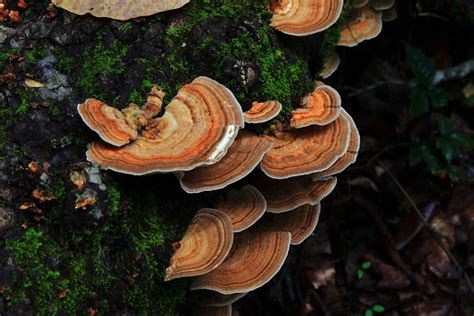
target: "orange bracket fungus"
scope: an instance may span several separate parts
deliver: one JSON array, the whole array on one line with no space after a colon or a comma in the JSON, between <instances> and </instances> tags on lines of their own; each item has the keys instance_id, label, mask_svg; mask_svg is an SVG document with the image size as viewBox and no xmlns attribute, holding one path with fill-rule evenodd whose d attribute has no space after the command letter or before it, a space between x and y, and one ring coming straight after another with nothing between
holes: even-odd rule
<instances>
[{"instance_id":1,"label":"orange bracket fungus","mask_svg":"<svg viewBox=\"0 0 474 316\"><path fill-rule=\"evenodd\" d=\"M339 116L335 121L330 124L323 126L312 126L286 132L277 132L275 136L265 135L264 137L273 142L273 147L263 158L260 167L269 177L281 179L323 171L330 167L334 162L346 152L349 143L350 135L350 125L347 119L343 116Z\"/></svg>"},{"instance_id":2,"label":"orange bracket fungus","mask_svg":"<svg viewBox=\"0 0 474 316\"><path fill-rule=\"evenodd\" d=\"M116 0L52 0L52 3L57 6L75 14L82 15L89 13L97 17L105 17L120 20L126 20L139 17L152 15L157 13L180 8L189 2L189 0Z\"/></svg>"},{"instance_id":3,"label":"orange bracket fungus","mask_svg":"<svg viewBox=\"0 0 474 316\"><path fill-rule=\"evenodd\" d=\"M285 231L291 233L291 245L299 245L313 233L317 225L321 208L319 203L313 206L307 204L298 207L290 212L279 214L267 214L259 224L259 227L279 231Z\"/></svg>"},{"instance_id":4,"label":"orange bracket fungus","mask_svg":"<svg viewBox=\"0 0 474 316\"><path fill-rule=\"evenodd\" d=\"M351 130L350 135L349 145L347 151L330 167L324 171L317 173L313 175L314 178L318 178L327 177L341 172L347 168L350 165L356 161L359 149L360 143L360 135L358 131L357 127L354 121L350 115L343 109L342 110L341 115L345 117L349 122Z\"/></svg>"},{"instance_id":5,"label":"orange bracket fungus","mask_svg":"<svg viewBox=\"0 0 474 316\"><path fill-rule=\"evenodd\" d=\"M191 286L191 290L204 289L212 290L227 295L231 294L248 292L256 289L267 283L281 268L288 254L291 240L291 236L289 232L258 230L247 230L235 235L233 246L228 256L217 268L206 274L196 277Z\"/></svg>"},{"instance_id":6,"label":"orange bracket fungus","mask_svg":"<svg viewBox=\"0 0 474 316\"><path fill-rule=\"evenodd\" d=\"M267 212L274 213L281 213L290 211L302 205L307 204L314 205L318 203L332 192L335 187L337 182L337 178L330 178L319 181L313 181L310 176L293 177L293 178L278 180L262 176L257 179L256 185L262 193L266 200L267 204Z\"/></svg>"},{"instance_id":7,"label":"orange bracket fungus","mask_svg":"<svg viewBox=\"0 0 474 316\"><path fill-rule=\"evenodd\" d=\"M270 141L263 139L248 131L243 130L238 135L233 145L228 149L227 153L221 160L214 164L197 168L193 170L183 173L179 176L181 185L184 190L189 193L196 193L224 188L226 186L239 180L249 174L259 163L262 159L263 155L269 151L272 145Z\"/></svg>"},{"instance_id":8,"label":"orange bracket fungus","mask_svg":"<svg viewBox=\"0 0 474 316\"><path fill-rule=\"evenodd\" d=\"M221 199L217 204L215 208L227 214L231 219L234 232L240 232L253 225L265 212L267 208L267 204L265 199L261 192L252 185L245 185L239 190L230 190L225 199Z\"/></svg>"},{"instance_id":9,"label":"orange bracket fungus","mask_svg":"<svg viewBox=\"0 0 474 316\"><path fill-rule=\"evenodd\" d=\"M127 174L140 175L157 172L166 172L192 170L196 167L216 163L224 156L236 137L240 128L244 126L243 114L240 106L231 91L224 86L213 80L206 77L198 77L191 83L183 86L178 93L166 107L164 115L147 123L135 141L118 148L99 142L95 142L90 145L86 154L88 161L98 164L104 169L109 169Z\"/></svg>"},{"instance_id":10,"label":"orange bracket fungus","mask_svg":"<svg viewBox=\"0 0 474 316\"><path fill-rule=\"evenodd\" d=\"M277 101L267 101L265 102L253 102L252 107L248 111L244 112L244 119L246 123L250 123L254 124L267 122L276 117L280 112L282 108L282 104Z\"/></svg>"},{"instance_id":11,"label":"orange bracket fungus","mask_svg":"<svg viewBox=\"0 0 474 316\"><path fill-rule=\"evenodd\" d=\"M224 213L220 211L212 209L201 209L197 213L190 224L183 238L179 242L172 244L175 252L170 261L170 266L166 269L165 282L177 278L201 275L211 271L221 264L228 254L233 244L233 236L231 218Z\"/></svg>"},{"instance_id":12,"label":"orange bracket fungus","mask_svg":"<svg viewBox=\"0 0 474 316\"><path fill-rule=\"evenodd\" d=\"M382 21L382 13L379 12L372 9L368 6L362 7L364 8L354 10L354 14L350 20L347 26L341 31L339 40L338 45L352 47L357 45L363 41L368 40L374 38L379 35L382 29L383 22Z\"/></svg>"},{"instance_id":13,"label":"orange bracket fungus","mask_svg":"<svg viewBox=\"0 0 474 316\"><path fill-rule=\"evenodd\" d=\"M338 92L333 88L327 85L322 85L317 87L316 87L314 91L303 98L300 104L302 108L298 108L292 111L290 125L295 128L300 128L312 125L326 125L337 119L341 110L341 98Z\"/></svg>"},{"instance_id":14,"label":"orange bracket fungus","mask_svg":"<svg viewBox=\"0 0 474 316\"><path fill-rule=\"evenodd\" d=\"M323 68L321 71L320 75L323 79L327 79L329 77L337 70L339 66L341 61L339 55L334 51L332 51L332 52L324 63Z\"/></svg>"},{"instance_id":15,"label":"orange bracket fungus","mask_svg":"<svg viewBox=\"0 0 474 316\"><path fill-rule=\"evenodd\" d=\"M273 14L270 25L274 28L289 35L302 36L310 35L325 30L335 23L341 14L344 0L270 0L270 9Z\"/></svg>"}]
</instances>

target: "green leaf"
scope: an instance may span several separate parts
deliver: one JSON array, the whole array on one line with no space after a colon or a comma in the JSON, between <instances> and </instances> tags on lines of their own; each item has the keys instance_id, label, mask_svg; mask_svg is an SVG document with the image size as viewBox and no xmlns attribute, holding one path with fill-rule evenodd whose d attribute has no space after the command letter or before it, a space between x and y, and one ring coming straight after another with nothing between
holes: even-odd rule
<instances>
[{"instance_id":1,"label":"green leaf","mask_svg":"<svg viewBox=\"0 0 474 316\"><path fill-rule=\"evenodd\" d=\"M451 97L448 92L443 89L439 88L434 88L431 90L429 90L428 94L431 101L432 106L435 108L440 108L448 105L448 101L452 98Z\"/></svg>"},{"instance_id":2,"label":"green leaf","mask_svg":"<svg viewBox=\"0 0 474 316\"><path fill-rule=\"evenodd\" d=\"M373 316L373 313L371 309L366 309L368 310L365 310L364 316Z\"/></svg>"},{"instance_id":3,"label":"green leaf","mask_svg":"<svg viewBox=\"0 0 474 316\"><path fill-rule=\"evenodd\" d=\"M374 305L372 308L373 311L379 313L384 312L385 310L385 308L383 306L379 305Z\"/></svg>"},{"instance_id":4,"label":"green leaf","mask_svg":"<svg viewBox=\"0 0 474 316\"><path fill-rule=\"evenodd\" d=\"M447 135L453 132L454 128L454 125L452 121L446 118L443 117L439 119L437 123L438 131L439 131L441 135Z\"/></svg>"},{"instance_id":5,"label":"green leaf","mask_svg":"<svg viewBox=\"0 0 474 316\"><path fill-rule=\"evenodd\" d=\"M407 62L411 69L414 75L416 80L421 86L426 87L431 86L433 81L436 70L435 64L433 60L428 58L422 51L409 45L410 44L405 43L405 49L407 58Z\"/></svg>"},{"instance_id":6,"label":"green leaf","mask_svg":"<svg viewBox=\"0 0 474 316\"><path fill-rule=\"evenodd\" d=\"M410 166L414 166L422 162L425 162L431 173L435 174L439 172L441 168L440 167L440 161L431 151L425 144L420 146L415 146L410 149L409 158L409 162Z\"/></svg>"},{"instance_id":7,"label":"green leaf","mask_svg":"<svg viewBox=\"0 0 474 316\"><path fill-rule=\"evenodd\" d=\"M364 274L365 274L364 271L363 271L359 269L358 271L357 269L357 277L359 280L363 278Z\"/></svg>"},{"instance_id":8,"label":"green leaf","mask_svg":"<svg viewBox=\"0 0 474 316\"><path fill-rule=\"evenodd\" d=\"M365 261L364 263L363 261L361 268L362 266L362 269L366 270L370 268L372 265L373 264L369 261Z\"/></svg>"},{"instance_id":9,"label":"green leaf","mask_svg":"<svg viewBox=\"0 0 474 316\"><path fill-rule=\"evenodd\" d=\"M416 88L411 91L410 95L411 113L412 117L415 118L420 116L428 112L429 110L429 102L427 90Z\"/></svg>"}]
</instances>

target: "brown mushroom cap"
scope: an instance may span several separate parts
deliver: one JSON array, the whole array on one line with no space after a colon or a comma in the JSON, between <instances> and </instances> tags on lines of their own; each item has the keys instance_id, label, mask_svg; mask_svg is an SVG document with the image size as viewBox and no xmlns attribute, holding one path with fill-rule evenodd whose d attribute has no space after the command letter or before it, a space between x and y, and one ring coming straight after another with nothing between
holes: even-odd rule
<instances>
[{"instance_id":1,"label":"brown mushroom cap","mask_svg":"<svg viewBox=\"0 0 474 316\"><path fill-rule=\"evenodd\" d=\"M383 23L382 20L382 13L379 12L372 9L368 6L367 6L360 9L354 10L355 14L351 19L346 27L341 31L339 40L338 45L351 47L355 46L365 40L368 40L376 37L381 32Z\"/></svg>"},{"instance_id":2,"label":"brown mushroom cap","mask_svg":"<svg viewBox=\"0 0 474 316\"><path fill-rule=\"evenodd\" d=\"M313 92L305 96L300 103L301 108L296 109L291 112L291 116L290 125L295 128L301 128L313 125L326 125L336 120L340 113L341 105L341 98L338 92L333 88L327 85L323 85L315 88Z\"/></svg>"},{"instance_id":3,"label":"brown mushroom cap","mask_svg":"<svg viewBox=\"0 0 474 316\"><path fill-rule=\"evenodd\" d=\"M185 170L190 170L198 166L215 163L223 157L233 142L238 133L240 127L244 125L241 107L231 92L227 88L215 81L206 77L198 77L193 82L182 87L167 107L164 115L146 126L146 130L134 142L119 148L112 147L102 143L92 143L86 153L88 161L98 164L104 169L110 169L128 174L141 175L156 172L167 172Z\"/></svg>"},{"instance_id":4,"label":"brown mushroom cap","mask_svg":"<svg viewBox=\"0 0 474 316\"><path fill-rule=\"evenodd\" d=\"M137 138L138 134L137 130L129 125L123 113L115 108L111 107L96 99L90 98L83 103L77 106L78 113L87 126L93 130L106 142L115 146L122 146Z\"/></svg>"},{"instance_id":5,"label":"brown mushroom cap","mask_svg":"<svg viewBox=\"0 0 474 316\"><path fill-rule=\"evenodd\" d=\"M291 245L297 245L301 243L313 233L317 225L321 209L320 204L312 205L305 204L289 212L280 214L266 214L261 221L259 221L258 227L266 228L272 230L291 232Z\"/></svg>"},{"instance_id":6,"label":"brown mushroom cap","mask_svg":"<svg viewBox=\"0 0 474 316\"><path fill-rule=\"evenodd\" d=\"M217 209L227 214L231 219L234 232L240 232L251 226L265 213L267 205L265 199L258 189L251 185L246 185L239 190L230 190L227 195L226 198L219 201L216 206Z\"/></svg>"},{"instance_id":7,"label":"brown mushroom cap","mask_svg":"<svg viewBox=\"0 0 474 316\"><path fill-rule=\"evenodd\" d=\"M183 238L178 242L172 245L175 251L170 261L170 266L166 269L165 282L177 278L201 275L210 272L222 263L229 253L233 243L233 236L231 218L226 214L220 211L212 209L200 209L191 222Z\"/></svg>"},{"instance_id":8,"label":"brown mushroom cap","mask_svg":"<svg viewBox=\"0 0 474 316\"><path fill-rule=\"evenodd\" d=\"M254 134L248 131L242 130L237 137L233 145L228 150L226 155L218 162L212 165L200 167L190 171L180 174L180 182L183 189L189 193L196 193L220 189L243 178L251 172L259 163L262 159L263 155L269 151L271 147L271 142L261 138Z\"/></svg>"},{"instance_id":9,"label":"brown mushroom cap","mask_svg":"<svg viewBox=\"0 0 474 316\"><path fill-rule=\"evenodd\" d=\"M304 36L323 31L335 23L341 14L344 0L270 0L270 8L273 13L270 26L284 33L297 36Z\"/></svg>"},{"instance_id":10,"label":"brown mushroom cap","mask_svg":"<svg viewBox=\"0 0 474 316\"><path fill-rule=\"evenodd\" d=\"M352 0L351 3L352 7L355 8L361 8L365 6L369 3L369 0Z\"/></svg>"},{"instance_id":11,"label":"brown mushroom cap","mask_svg":"<svg viewBox=\"0 0 474 316\"><path fill-rule=\"evenodd\" d=\"M196 295L196 299L194 301L198 302L199 305L204 306L215 306L215 307L231 305L248 294L248 292L231 294L229 295L224 295L217 292L212 291L208 290L198 290L200 291L195 291Z\"/></svg>"},{"instance_id":12,"label":"brown mushroom cap","mask_svg":"<svg viewBox=\"0 0 474 316\"><path fill-rule=\"evenodd\" d=\"M313 205L317 204L334 190L337 183L337 178L330 178L319 181L313 181L310 176L303 176L280 180L272 179L262 175L257 178L256 185L262 193L267 202L267 212L274 213L281 213L290 211L302 205L307 204Z\"/></svg>"},{"instance_id":13,"label":"brown mushroom cap","mask_svg":"<svg viewBox=\"0 0 474 316\"><path fill-rule=\"evenodd\" d=\"M234 244L227 258L215 269L207 274L199 276L195 279L191 287L192 290L201 289L209 289L226 295L230 294L248 292L257 289L265 284L279 271L285 260L289 250L291 239L290 233L278 231L247 230L235 235Z\"/></svg>"},{"instance_id":14,"label":"brown mushroom cap","mask_svg":"<svg viewBox=\"0 0 474 316\"><path fill-rule=\"evenodd\" d=\"M232 316L232 305L227 305L225 306L194 306L192 311L192 315L195 316Z\"/></svg>"},{"instance_id":15,"label":"brown mushroom cap","mask_svg":"<svg viewBox=\"0 0 474 316\"><path fill-rule=\"evenodd\" d=\"M324 79L328 78L329 77L337 70L339 66L341 61L339 55L335 52L337 51L332 51L331 55L330 55L324 63L323 68L321 71L320 76Z\"/></svg>"},{"instance_id":16,"label":"brown mushroom cap","mask_svg":"<svg viewBox=\"0 0 474 316\"><path fill-rule=\"evenodd\" d=\"M313 178L316 179L326 177L342 172L344 170L350 165L356 161L360 145L360 135L356 125L354 121L350 115L343 109L342 110L341 115L345 117L349 122L351 131L348 149L334 164L327 169L321 172L313 174Z\"/></svg>"},{"instance_id":17,"label":"brown mushroom cap","mask_svg":"<svg viewBox=\"0 0 474 316\"><path fill-rule=\"evenodd\" d=\"M394 6L389 9L382 12L382 18L384 22L389 22L394 20L398 18L398 13L396 9L396 6Z\"/></svg>"},{"instance_id":18,"label":"brown mushroom cap","mask_svg":"<svg viewBox=\"0 0 474 316\"><path fill-rule=\"evenodd\" d=\"M387 10L391 8L395 5L395 0L370 0L370 5L372 9L379 11Z\"/></svg>"},{"instance_id":19,"label":"brown mushroom cap","mask_svg":"<svg viewBox=\"0 0 474 316\"><path fill-rule=\"evenodd\" d=\"M248 111L244 112L244 118L245 122L253 124L262 123L269 121L277 116L280 112L282 108L282 104L277 101L267 101L265 102L253 102L252 107Z\"/></svg>"},{"instance_id":20,"label":"brown mushroom cap","mask_svg":"<svg viewBox=\"0 0 474 316\"><path fill-rule=\"evenodd\" d=\"M263 158L260 167L269 177L281 179L323 171L330 167L336 160L344 154L348 147L350 132L350 124L344 116L339 116L334 122L325 126L312 126L292 131L279 133L275 136L266 135L265 137L273 142L273 147Z\"/></svg>"},{"instance_id":21,"label":"brown mushroom cap","mask_svg":"<svg viewBox=\"0 0 474 316\"><path fill-rule=\"evenodd\" d=\"M138 17L147 16L161 12L180 8L189 2L189 0L162 0L158 1L154 0L52 0L53 4L75 14L82 15L89 13L97 17L106 17L118 20L126 20Z\"/></svg>"}]
</instances>

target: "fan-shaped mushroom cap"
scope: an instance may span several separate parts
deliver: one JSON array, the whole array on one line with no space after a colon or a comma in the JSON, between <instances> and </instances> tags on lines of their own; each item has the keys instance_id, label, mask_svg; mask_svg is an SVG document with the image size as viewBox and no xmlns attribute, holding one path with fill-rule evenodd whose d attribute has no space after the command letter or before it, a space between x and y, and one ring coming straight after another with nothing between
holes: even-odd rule
<instances>
[{"instance_id":1,"label":"fan-shaped mushroom cap","mask_svg":"<svg viewBox=\"0 0 474 316\"><path fill-rule=\"evenodd\" d=\"M313 178L315 179L329 176L334 175L343 171L350 165L356 161L360 145L360 135L356 125L354 121L350 115L343 109L342 110L341 115L345 117L348 121L350 125L350 136L349 145L347 151L331 166L327 169L321 172L314 174Z\"/></svg>"},{"instance_id":2,"label":"fan-shaped mushroom cap","mask_svg":"<svg viewBox=\"0 0 474 316\"><path fill-rule=\"evenodd\" d=\"M258 164L262 159L263 155L269 151L271 147L271 142L261 138L250 132L243 130L238 135L234 143L228 150L227 154L218 162L212 165L200 167L184 173L180 175L180 182L183 189L189 193L196 193L220 189L230 184L235 182L249 174Z\"/></svg>"},{"instance_id":3,"label":"fan-shaped mushroom cap","mask_svg":"<svg viewBox=\"0 0 474 316\"><path fill-rule=\"evenodd\" d=\"M87 126L93 130L106 142L115 146L122 146L137 138L138 134L137 130L129 125L123 113L115 108L111 107L96 99L90 98L83 103L77 106L78 112L80 116Z\"/></svg>"},{"instance_id":4,"label":"fan-shaped mushroom cap","mask_svg":"<svg viewBox=\"0 0 474 316\"><path fill-rule=\"evenodd\" d=\"M290 125L295 128L301 128L313 125L326 125L336 120L340 113L341 105L341 98L338 92L333 88L327 85L317 86L314 91L303 98L300 104L302 108L295 109L291 113Z\"/></svg>"},{"instance_id":5,"label":"fan-shaped mushroom cap","mask_svg":"<svg viewBox=\"0 0 474 316\"><path fill-rule=\"evenodd\" d=\"M265 284L279 271L285 260L289 250L291 239L290 233L278 231L247 230L235 235L233 247L227 258L215 269L209 273L196 278L191 287L192 290L201 289L206 289L213 290L226 295L230 294L248 292L257 289Z\"/></svg>"},{"instance_id":6,"label":"fan-shaped mushroom cap","mask_svg":"<svg viewBox=\"0 0 474 316\"><path fill-rule=\"evenodd\" d=\"M282 132L275 136L265 135L266 138L273 142L273 148L262 158L261 168L269 177L281 179L323 171L330 167L336 160L344 154L348 147L350 132L350 126L348 121L343 116L339 116L334 122L325 126L312 126L288 132Z\"/></svg>"},{"instance_id":7,"label":"fan-shaped mushroom cap","mask_svg":"<svg viewBox=\"0 0 474 316\"><path fill-rule=\"evenodd\" d=\"M217 306L215 307L231 305L248 294L248 292L231 294L229 295L224 295L217 292L212 291L208 290L200 290L195 292L197 297L196 301L197 301L199 305L206 306Z\"/></svg>"},{"instance_id":8,"label":"fan-shaped mushroom cap","mask_svg":"<svg viewBox=\"0 0 474 316\"><path fill-rule=\"evenodd\" d=\"M370 5L372 9L379 11L387 10L391 8L395 5L395 0L370 0Z\"/></svg>"},{"instance_id":9,"label":"fan-shaped mushroom cap","mask_svg":"<svg viewBox=\"0 0 474 316\"><path fill-rule=\"evenodd\" d=\"M326 29L336 22L342 12L343 0L270 0L270 8L273 13L270 26L284 33L297 36L304 36L316 33Z\"/></svg>"},{"instance_id":10,"label":"fan-shaped mushroom cap","mask_svg":"<svg viewBox=\"0 0 474 316\"><path fill-rule=\"evenodd\" d=\"M361 8L365 6L369 3L369 0L352 0L351 3L352 7L355 8Z\"/></svg>"},{"instance_id":11,"label":"fan-shaped mushroom cap","mask_svg":"<svg viewBox=\"0 0 474 316\"><path fill-rule=\"evenodd\" d=\"M259 221L258 228L262 227L272 230L291 232L291 245L297 245L301 243L313 233L317 225L320 213L320 204L312 205L305 204L289 212L280 214L266 214L263 219Z\"/></svg>"},{"instance_id":12,"label":"fan-shaped mushroom cap","mask_svg":"<svg viewBox=\"0 0 474 316\"><path fill-rule=\"evenodd\" d=\"M374 10L367 6L360 9L354 10L355 14L352 18L349 23L341 32L339 41L337 45L351 47L355 46L364 40L368 40L374 38L379 35L382 29L383 22L382 21L382 14L379 12Z\"/></svg>"},{"instance_id":13,"label":"fan-shaped mushroom cap","mask_svg":"<svg viewBox=\"0 0 474 316\"><path fill-rule=\"evenodd\" d=\"M195 316L232 316L232 305L227 305L225 306L194 306L192 311L192 315Z\"/></svg>"},{"instance_id":14,"label":"fan-shaped mushroom cap","mask_svg":"<svg viewBox=\"0 0 474 316\"><path fill-rule=\"evenodd\" d=\"M173 245L175 252L170 261L170 265L166 270L165 282L177 278L201 275L209 272L216 268L228 255L233 243L232 223L228 215L220 211L212 209L200 209L191 222L183 238L178 242Z\"/></svg>"},{"instance_id":15,"label":"fan-shaped mushroom cap","mask_svg":"<svg viewBox=\"0 0 474 316\"><path fill-rule=\"evenodd\" d=\"M147 16L161 12L180 8L189 2L189 0L162 0L158 1L154 0L52 0L53 4L75 14L82 15L89 13L97 17L106 17L118 20L126 20L138 17Z\"/></svg>"},{"instance_id":16,"label":"fan-shaped mushroom cap","mask_svg":"<svg viewBox=\"0 0 474 316\"><path fill-rule=\"evenodd\" d=\"M230 190L227 195L226 198L219 201L216 206L217 209L227 214L231 219L234 232L240 232L251 226L265 213L267 204L262 194L258 189L251 185L246 185L239 190Z\"/></svg>"},{"instance_id":17,"label":"fan-shaped mushroom cap","mask_svg":"<svg viewBox=\"0 0 474 316\"><path fill-rule=\"evenodd\" d=\"M274 213L281 213L290 211L302 205L307 204L314 205L319 203L324 198L330 194L334 189L337 183L337 178L330 178L319 181L313 181L310 176L302 176L279 180L266 177L263 175L257 178L256 185L262 193L267 202L267 212Z\"/></svg>"},{"instance_id":18,"label":"fan-shaped mushroom cap","mask_svg":"<svg viewBox=\"0 0 474 316\"><path fill-rule=\"evenodd\" d=\"M259 123L263 123L269 121L278 115L282 108L281 102L276 101L268 101L264 102L253 102L252 107L248 111L244 112L244 119L246 123L250 123L254 124Z\"/></svg>"},{"instance_id":19,"label":"fan-shaped mushroom cap","mask_svg":"<svg viewBox=\"0 0 474 316\"><path fill-rule=\"evenodd\" d=\"M182 87L167 107L164 115L146 126L146 130L133 142L120 148L116 148L100 143L92 143L86 154L88 161L98 164L104 169L111 169L116 171L130 174L139 175L156 172L167 172L185 170L190 170L198 166L215 163L223 157L233 142L238 133L240 127L244 125L241 107L231 92L227 88L215 81L205 77L198 77L193 82Z\"/></svg>"},{"instance_id":20,"label":"fan-shaped mushroom cap","mask_svg":"<svg viewBox=\"0 0 474 316\"><path fill-rule=\"evenodd\" d=\"M341 61L339 56L334 50L324 63L323 68L320 74L320 76L324 79L328 78L329 77L337 70L339 66Z\"/></svg>"},{"instance_id":21,"label":"fan-shaped mushroom cap","mask_svg":"<svg viewBox=\"0 0 474 316\"><path fill-rule=\"evenodd\" d=\"M396 9L396 6L394 6L389 9L382 12L382 18L384 22L389 22L394 20L398 18L398 13Z\"/></svg>"}]
</instances>

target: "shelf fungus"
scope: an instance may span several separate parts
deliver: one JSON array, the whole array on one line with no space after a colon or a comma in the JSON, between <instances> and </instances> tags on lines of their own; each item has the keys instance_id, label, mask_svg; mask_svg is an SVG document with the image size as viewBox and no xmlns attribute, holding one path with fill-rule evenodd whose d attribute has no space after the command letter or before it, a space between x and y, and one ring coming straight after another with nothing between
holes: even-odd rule
<instances>
[{"instance_id":1,"label":"shelf fungus","mask_svg":"<svg viewBox=\"0 0 474 316\"><path fill-rule=\"evenodd\" d=\"M273 14L270 25L274 28L289 35L302 36L310 35L325 30L335 23L341 14L344 0L270 0L270 10Z\"/></svg>"},{"instance_id":2,"label":"shelf fungus","mask_svg":"<svg viewBox=\"0 0 474 316\"><path fill-rule=\"evenodd\" d=\"M350 125L350 136L348 148L346 152L330 167L324 171L317 173L313 174L313 179L316 179L331 176L341 172L356 161L360 145L360 135L356 125L354 121L350 115L343 109L342 110L341 115L345 117L348 121Z\"/></svg>"},{"instance_id":3,"label":"shelf fungus","mask_svg":"<svg viewBox=\"0 0 474 316\"><path fill-rule=\"evenodd\" d=\"M197 168L179 175L181 185L184 190L189 193L197 193L205 191L217 190L222 188L241 179L247 175L258 165L265 153L269 151L272 145L270 141L263 139L248 131L242 130L237 137L233 145L228 150L226 154L221 160L214 164Z\"/></svg>"},{"instance_id":4,"label":"shelf fungus","mask_svg":"<svg viewBox=\"0 0 474 316\"><path fill-rule=\"evenodd\" d=\"M269 121L277 116L280 112L282 108L282 104L277 101L267 101L265 102L253 102L252 107L248 111L244 112L244 118L245 122L253 124L262 123Z\"/></svg>"},{"instance_id":5,"label":"shelf fungus","mask_svg":"<svg viewBox=\"0 0 474 316\"><path fill-rule=\"evenodd\" d=\"M263 229L268 229L276 231L285 231L291 233L291 244L296 245L300 244L310 236L314 231L317 225L321 209L320 204L312 205L307 204L298 207L290 212L279 214L267 214L260 222L259 220L258 228Z\"/></svg>"},{"instance_id":6,"label":"shelf fungus","mask_svg":"<svg viewBox=\"0 0 474 316\"><path fill-rule=\"evenodd\" d=\"M354 10L354 14L349 21L347 26L341 31L339 41L337 45L341 46L345 46L352 47L357 45L363 41L368 40L374 38L379 35L382 29L383 22L382 21L382 13L374 10L368 6L362 7L364 8Z\"/></svg>"},{"instance_id":7,"label":"shelf fungus","mask_svg":"<svg viewBox=\"0 0 474 316\"><path fill-rule=\"evenodd\" d=\"M212 290L227 295L231 294L248 292L256 289L267 283L281 268L288 254L291 240L291 236L289 232L258 230L252 229L236 234L233 245L228 257L215 269L209 273L196 277L191 286L191 290L204 289Z\"/></svg>"},{"instance_id":8,"label":"shelf fungus","mask_svg":"<svg viewBox=\"0 0 474 316\"><path fill-rule=\"evenodd\" d=\"M206 290L200 290L194 292L192 299L202 306L209 306L220 307L230 305L236 302L248 294L248 292L231 294L229 295L224 295L214 291Z\"/></svg>"},{"instance_id":9,"label":"shelf fungus","mask_svg":"<svg viewBox=\"0 0 474 316\"><path fill-rule=\"evenodd\" d=\"M52 0L52 3L58 7L78 15L83 15L89 13L96 17L104 17L119 20L127 20L139 17L147 16L162 12L180 8L186 4L191 0L162 0L158 1L154 0L76 0Z\"/></svg>"},{"instance_id":10,"label":"shelf fungus","mask_svg":"<svg viewBox=\"0 0 474 316\"><path fill-rule=\"evenodd\" d=\"M339 55L335 52L337 51L332 51L332 52L327 58L324 63L323 68L320 73L321 78L326 79L330 77L338 68L340 64L341 61Z\"/></svg>"},{"instance_id":11,"label":"shelf fungus","mask_svg":"<svg viewBox=\"0 0 474 316\"><path fill-rule=\"evenodd\" d=\"M324 126L334 121L339 117L341 109L341 98L338 92L333 88L327 85L322 85L315 88L313 92L307 95L302 99L300 104L301 108L297 108L291 112L291 116L290 125L294 128L301 128L313 125L317 125Z\"/></svg>"},{"instance_id":12,"label":"shelf fungus","mask_svg":"<svg viewBox=\"0 0 474 316\"><path fill-rule=\"evenodd\" d=\"M263 175L257 178L255 185L262 193L267 203L267 212L272 213L281 213L290 211L305 204L315 205L319 203L334 190L337 183L337 178L330 178L317 181L313 181L311 176L303 176L280 180L272 179Z\"/></svg>"},{"instance_id":13,"label":"shelf fungus","mask_svg":"<svg viewBox=\"0 0 474 316\"><path fill-rule=\"evenodd\" d=\"M121 147L115 147L99 142L95 142L90 145L86 154L88 161L98 164L104 169L109 169L119 172L136 175L158 172L187 171L199 166L213 164L220 160L226 154L227 150L234 142L240 128L244 127L243 114L241 108L231 91L224 86L213 80L206 77L198 77L191 83L183 86L178 93L167 106L162 117L155 118L146 124L140 131L140 135L132 142Z\"/></svg>"},{"instance_id":14,"label":"shelf fungus","mask_svg":"<svg viewBox=\"0 0 474 316\"><path fill-rule=\"evenodd\" d=\"M200 209L191 222L184 236L180 241L173 244L174 253L170 261L170 266L166 269L165 282L176 278L196 276L208 273L213 270L222 263L229 253L233 243L234 236L232 230L232 225L230 217L224 213L220 211L212 209Z\"/></svg>"},{"instance_id":15,"label":"shelf fungus","mask_svg":"<svg viewBox=\"0 0 474 316\"><path fill-rule=\"evenodd\" d=\"M245 185L239 190L230 190L224 199L219 200L216 205L216 209L217 209L227 214L231 219L234 232L240 232L253 225L256 221L262 217L266 210L267 204L263 195L258 189L251 185Z\"/></svg>"},{"instance_id":16,"label":"shelf fungus","mask_svg":"<svg viewBox=\"0 0 474 316\"><path fill-rule=\"evenodd\" d=\"M351 0L352 9L353 8L361 8L367 5L368 5L369 1L370 0Z\"/></svg>"},{"instance_id":17,"label":"shelf fungus","mask_svg":"<svg viewBox=\"0 0 474 316\"><path fill-rule=\"evenodd\" d=\"M281 179L310 174L323 171L327 169L340 157L345 153L348 147L350 136L350 125L348 120L343 116L339 116L335 121L330 124L323 126L319 126L315 125L308 127L290 131L274 132L274 135L265 135L264 137L274 143L272 149L264 156L260 165L262 171L272 178Z\"/></svg>"},{"instance_id":18,"label":"shelf fungus","mask_svg":"<svg viewBox=\"0 0 474 316\"><path fill-rule=\"evenodd\" d=\"M395 0L370 0L370 7L375 10L378 11L382 11L387 10L395 6Z\"/></svg>"}]
</instances>

